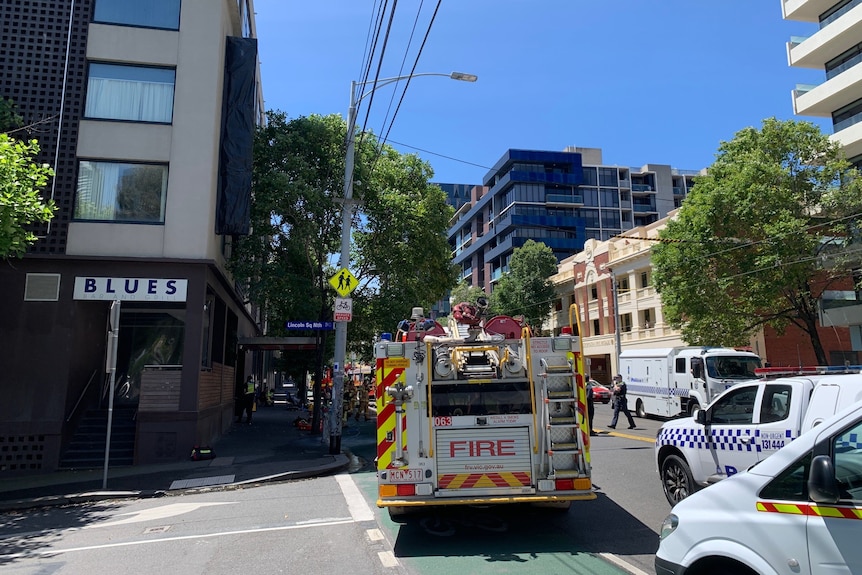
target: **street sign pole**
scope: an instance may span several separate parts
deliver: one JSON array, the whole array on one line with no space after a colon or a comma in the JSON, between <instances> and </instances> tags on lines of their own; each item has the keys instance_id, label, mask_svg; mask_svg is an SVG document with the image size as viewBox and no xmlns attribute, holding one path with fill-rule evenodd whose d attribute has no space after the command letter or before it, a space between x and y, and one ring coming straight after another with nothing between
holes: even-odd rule
<instances>
[{"instance_id":1,"label":"street sign pole","mask_svg":"<svg viewBox=\"0 0 862 575\"><path fill-rule=\"evenodd\" d=\"M120 313L121 307L121 301L116 300L112 302L110 309L110 331L108 332L107 347L106 372L109 373L109 390L108 409L107 426L102 489L106 489L107 485L111 439L116 370L117 349Z\"/></svg>"}]
</instances>

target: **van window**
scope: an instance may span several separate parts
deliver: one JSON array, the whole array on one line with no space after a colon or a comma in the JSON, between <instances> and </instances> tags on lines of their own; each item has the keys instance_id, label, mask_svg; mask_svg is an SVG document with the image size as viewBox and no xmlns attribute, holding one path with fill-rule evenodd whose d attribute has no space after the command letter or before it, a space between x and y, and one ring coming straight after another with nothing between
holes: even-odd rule
<instances>
[{"instance_id":1,"label":"van window","mask_svg":"<svg viewBox=\"0 0 862 575\"><path fill-rule=\"evenodd\" d=\"M862 422L835 437L833 444L833 456L836 476L841 494L841 499L848 499L856 501L862 501Z\"/></svg>"},{"instance_id":2,"label":"van window","mask_svg":"<svg viewBox=\"0 0 862 575\"><path fill-rule=\"evenodd\" d=\"M765 423L780 421L787 418L791 399L792 390L789 385L767 385L765 388L761 405L760 422Z\"/></svg>"},{"instance_id":3,"label":"van window","mask_svg":"<svg viewBox=\"0 0 862 575\"><path fill-rule=\"evenodd\" d=\"M682 374L686 373L686 358L682 357L683 358L676 358L675 363L675 373Z\"/></svg>"}]
</instances>

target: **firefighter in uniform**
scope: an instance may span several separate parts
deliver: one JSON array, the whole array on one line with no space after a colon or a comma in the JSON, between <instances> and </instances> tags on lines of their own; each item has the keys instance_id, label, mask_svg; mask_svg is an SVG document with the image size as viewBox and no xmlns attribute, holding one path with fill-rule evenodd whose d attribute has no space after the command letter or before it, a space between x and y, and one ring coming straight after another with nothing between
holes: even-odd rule
<instances>
[{"instance_id":1,"label":"firefighter in uniform","mask_svg":"<svg viewBox=\"0 0 862 575\"><path fill-rule=\"evenodd\" d=\"M364 422L368 420L369 394L367 384L363 383L358 389L359 396L358 400L359 408L356 414L356 421L359 421L360 415L361 414Z\"/></svg>"}]
</instances>

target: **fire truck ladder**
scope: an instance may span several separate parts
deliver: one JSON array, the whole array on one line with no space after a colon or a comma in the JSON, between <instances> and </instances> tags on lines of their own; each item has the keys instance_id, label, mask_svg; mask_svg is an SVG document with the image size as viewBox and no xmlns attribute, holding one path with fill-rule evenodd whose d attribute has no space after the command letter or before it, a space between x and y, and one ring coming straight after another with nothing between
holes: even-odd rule
<instances>
[{"instance_id":1,"label":"fire truck ladder","mask_svg":"<svg viewBox=\"0 0 862 575\"><path fill-rule=\"evenodd\" d=\"M543 468L547 468L549 479L578 477L585 472L579 462L583 447L579 441L579 426L576 418L577 408L576 391L572 366L564 357L540 358L542 385L543 411L542 420L545 431L542 437Z\"/></svg>"}]
</instances>

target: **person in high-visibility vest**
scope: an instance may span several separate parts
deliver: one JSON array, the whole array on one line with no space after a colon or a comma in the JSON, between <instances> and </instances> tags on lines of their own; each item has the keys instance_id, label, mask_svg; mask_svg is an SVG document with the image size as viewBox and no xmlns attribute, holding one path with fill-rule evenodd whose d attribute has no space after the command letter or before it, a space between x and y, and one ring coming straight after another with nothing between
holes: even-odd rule
<instances>
[{"instance_id":1,"label":"person in high-visibility vest","mask_svg":"<svg viewBox=\"0 0 862 575\"><path fill-rule=\"evenodd\" d=\"M255 388L256 388L253 376L249 375L245 383L244 396L244 408L246 415L246 420L249 425L252 421L252 415L254 410L255 394Z\"/></svg>"}]
</instances>

